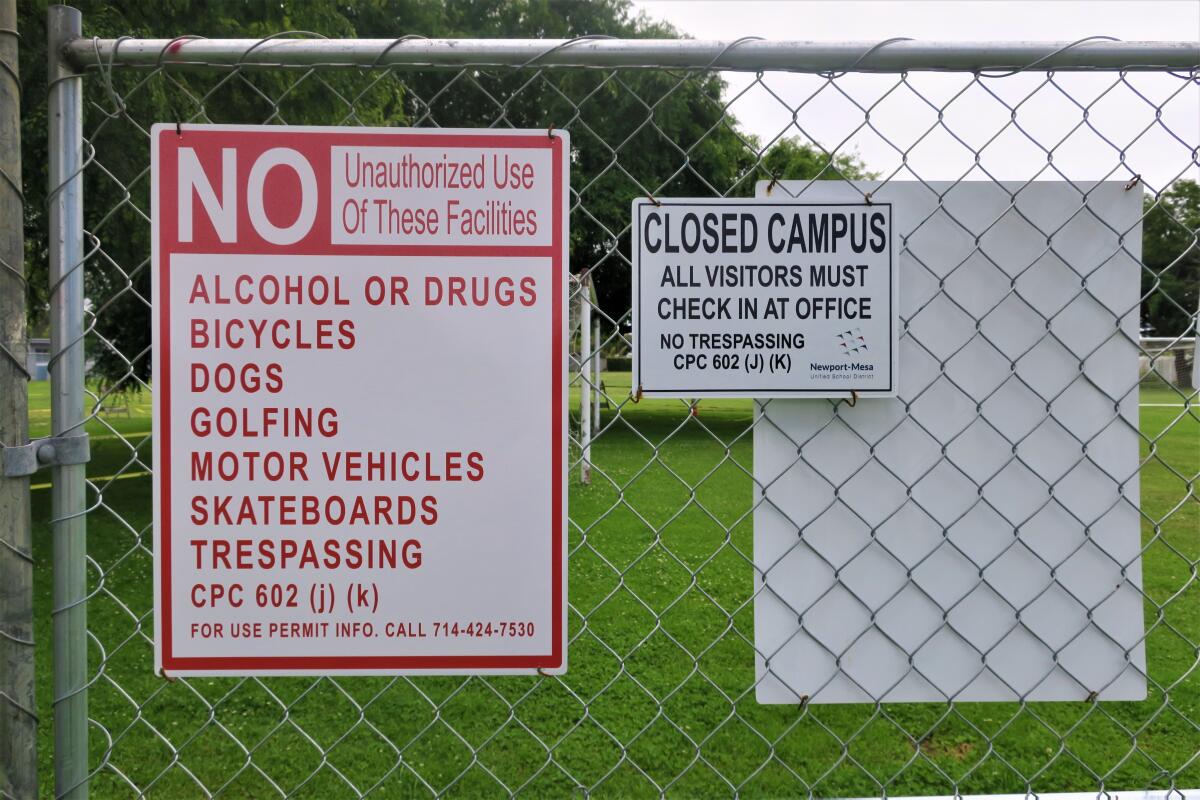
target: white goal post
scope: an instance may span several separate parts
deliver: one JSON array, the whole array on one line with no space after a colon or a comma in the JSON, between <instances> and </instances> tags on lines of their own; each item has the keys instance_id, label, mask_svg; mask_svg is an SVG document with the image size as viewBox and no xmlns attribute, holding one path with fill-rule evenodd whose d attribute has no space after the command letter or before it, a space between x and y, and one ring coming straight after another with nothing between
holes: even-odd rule
<instances>
[{"instance_id":1,"label":"white goal post","mask_svg":"<svg viewBox=\"0 0 1200 800\"><path fill-rule=\"evenodd\" d=\"M590 274L572 275L569 282L569 321L568 340L571 344L571 372L575 373L580 392L580 418L578 443L580 448L580 482L590 485L592 466L591 446L595 428L599 425L600 414L602 361L599 351L601 346L599 317L592 313L598 304L594 281Z\"/></svg>"}]
</instances>

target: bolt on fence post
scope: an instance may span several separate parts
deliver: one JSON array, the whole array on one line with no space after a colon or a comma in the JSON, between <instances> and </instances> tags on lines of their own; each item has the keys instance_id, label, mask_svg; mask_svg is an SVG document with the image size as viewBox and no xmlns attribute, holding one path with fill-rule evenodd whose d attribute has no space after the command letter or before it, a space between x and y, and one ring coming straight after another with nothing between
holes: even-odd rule
<instances>
[{"instance_id":1,"label":"bolt on fence post","mask_svg":"<svg viewBox=\"0 0 1200 800\"><path fill-rule=\"evenodd\" d=\"M82 178L82 76L63 58L64 43L81 35L81 12L65 5L49 6L47 19L49 100L49 185L48 208L51 339L52 432L57 436L81 431L84 423L84 351L83 332L84 294ZM85 464L54 465L52 475L54 717L55 733L55 796L75 800L87 797L88 756L86 590Z\"/></svg>"},{"instance_id":2,"label":"bolt on fence post","mask_svg":"<svg viewBox=\"0 0 1200 800\"><path fill-rule=\"evenodd\" d=\"M0 797L27 798L37 797L37 722L35 698L33 624L33 574L29 477L5 477L0 469ZM20 99L16 0L0 0L0 447L24 445L28 440L28 373L23 245L23 212L20 122Z\"/></svg>"}]
</instances>

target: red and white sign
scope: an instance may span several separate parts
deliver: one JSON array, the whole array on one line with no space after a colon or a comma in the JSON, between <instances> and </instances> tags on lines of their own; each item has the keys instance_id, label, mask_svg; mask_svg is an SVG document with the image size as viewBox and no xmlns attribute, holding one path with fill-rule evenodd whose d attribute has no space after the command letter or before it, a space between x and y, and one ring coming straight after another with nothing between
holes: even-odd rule
<instances>
[{"instance_id":1,"label":"red and white sign","mask_svg":"<svg viewBox=\"0 0 1200 800\"><path fill-rule=\"evenodd\" d=\"M565 480L565 289L567 265L568 139L562 132L172 125L156 125L152 132L155 580L156 666L168 675L564 672L566 667Z\"/></svg>"}]
</instances>

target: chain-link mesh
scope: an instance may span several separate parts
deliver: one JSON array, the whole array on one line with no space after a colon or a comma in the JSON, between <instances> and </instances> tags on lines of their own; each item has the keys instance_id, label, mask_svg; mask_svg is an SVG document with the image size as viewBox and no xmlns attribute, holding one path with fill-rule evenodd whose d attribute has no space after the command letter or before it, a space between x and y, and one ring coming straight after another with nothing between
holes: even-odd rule
<instances>
[{"instance_id":1,"label":"chain-link mesh","mask_svg":"<svg viewBox=\"0 0 1200 800\"><path fill-rule=\"evenodd\" d=\"M1181 180L1197 176L1197 73L1053 72L862 74L740 73L723 88L721 75L709 69L467 66L463 68L204 67L131 69L101 59L85 76L85 172L90 432L88 539L91 786L94 796L210 797L457 796L846 796L1200 788L1200 508L1194 487L1200 461L1200 425L1185 355L1166 375L1161 353L1196 334L1197 205L1188 205ZM569 507L569 673L559 677L164 679L153 674L149 328L149 127L168 122L565 128L571 132L571 271L595 278L601 325L592 353L606 358L600 413L591 430L591 485L578 484L579 441L573 442ZM1142 303L1177 326L1143 348L1143 378L1108 395L1116 407L1131 395L1140 398L1142 562L1149 697L1142 702L1058 702L759 705L755 697L752 437L772 412L746 401L633 401L629 377L629 199L640 196L752 196L756 180L844 180L873 176L883 181L1124 180L1146 197L1143 225L1161 239L1143 258ZM751 136L736 119L753 111L781 121L773 136ZM574 380L571 408L579 410L579 387L595 383L587 374ZM903 321L905 338L917 337L920 310ZM1041 314L1046 336L1055 335L1053 314ZM953 303L953 287L944 280L937 292Z\"/></svg>"}]
</instances>

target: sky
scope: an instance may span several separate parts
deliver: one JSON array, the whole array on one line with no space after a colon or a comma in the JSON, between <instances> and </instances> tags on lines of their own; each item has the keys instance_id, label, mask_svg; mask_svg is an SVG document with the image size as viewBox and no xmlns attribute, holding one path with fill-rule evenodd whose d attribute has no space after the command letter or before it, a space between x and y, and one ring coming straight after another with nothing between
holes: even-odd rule
<instances>
[{"instance_id":1,"label":"sky","mask_svg":"<svg viewBox=\"0 0 1200 800\"><path fill-rule=\"evenodd\" d=\"M785 134L815 141L828 149L857 154L871 170L899 179L952 180L960 179L1053 180L1127 179L1135 173L1154 191L1181 177L1200 178L1190 150L1200 142L1200 85L1160 74L1131 73L1122 81L1117 73L1059 73L1047 84L1044 73L976 81L969 75L913 72L903 84L897 75L848 75L831 84L817 75L726 73L731 114L763 143ZM935 2L708 0L635 0L634 7L696 39L732 40L746 35L782 40L875 42L897 36L933 41L1068 41L1103 34L1126 40L1200 40L1200 1L1160 2L1075 1ZM1088 123L1072 99L1088 109ZM865 108L871 109L871 126L865 125ZM936 123L941 108L944 128Z\"/></svg>"}]
</instances>

